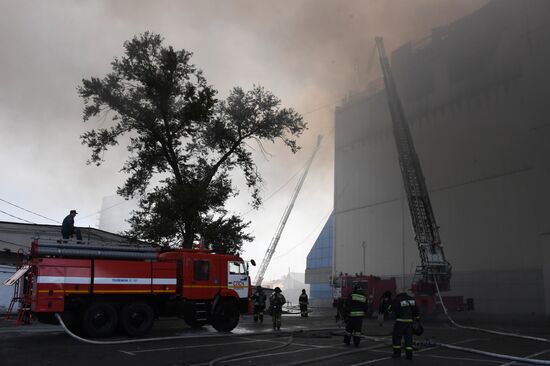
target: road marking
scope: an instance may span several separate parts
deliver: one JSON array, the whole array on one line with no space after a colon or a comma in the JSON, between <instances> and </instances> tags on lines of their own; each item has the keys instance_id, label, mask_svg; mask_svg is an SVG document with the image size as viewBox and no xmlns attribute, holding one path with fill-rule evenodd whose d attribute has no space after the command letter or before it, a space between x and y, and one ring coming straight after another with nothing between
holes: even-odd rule
<instances>
[{"instance_id":1,"label":"road marking","mask_svg":"<svg viewBox=\"0 0 550 366\"><path fill-rule=\"evenodd\" d=\"M523 357L525 358L530 358L535 357L541 355L550 351L550 349L547 349L542 351L526 356ZM516 361L511 361L513 362L504 363L506 364L501 364L501 366L508 366L513 365L519 363Z\"/></svg>"},{"instance_id":2,"label":"road marking","mask_svg":"<svg viewBox=\"0 0 550 366\"><path fill-rule=\"evenodd\" d=\"M206 344L190 346L169 347L161 348L147 349L143 349L132 351L122 350L118 350L119 352L134 356L139 353L156 352L164 351L179 350L186 349L197 348L217 346L240 344L258 342L263 340L253 340L251 341L233 342L229 342L213 344Z\"/></svg>"},{"instance_id":3,"label":"road marking","mask_svg":"<svg viewBox=\"0 0 550 366\"><path fill-rule=\"evenodd\" d=\"M499 364L501 361L471 358L454 357L448 356L428 355L420 355L417 357L427 358L431 358L444 359L453 360L470 361L479 362L492 363Z\"/></svg>"},{"instance_id":4,"label":"road marking","mask_svg":"<svg viewBox=\"0 0 550 366\"><path fill-rule=\"evenodd\" d=\"M330 346L320 346L316 348L298 349L298 350L270 353L256 355L244 357L236 358L228 360L222 361L219 363L225 363L239 361L247 360L257 358L268 357L272 356L285 355L294 353L303 352L322 349L327 349L334 348L334 344ZM331 358L353 353L356 353L373 349L383 347L383 345L376 345L366 348L362 348L336 354L326 355L331 357ZM208 363L201 363L197 364L190 365L193 366L201 366L208 365ZM295 345L293 342L291 345ZM259 349L258 352L262 352Z\"/></svg>"},{"instance_id":5,"label":"road marking","mask_svg":"<svg viewBox=\"0 0 550 366\"><path fill-rule=\"evenodd\" d=\"M333 345L325 346L320 345L308 344L292 342L292 345L302 346L306 347L315 348L341 348L345 346L341 343L338 343ZM282 341L268 339L266 340L256 340L258 341L275 343L279 343L282 344L286 342L280 342ZM251 338L245 337L241 337L244 339L248 339L252 340Z\"/></svg>"},{"instance_id":6,"label":"road marking","mask_svg":"<svg viewBox=\"0 0 550 366\"><path fill-rule=\"evenodd\" d=\"M381 361L387 360L393 358L390 356L386 357L367 361L350 365L351 366L359 366L366 365ZM479 338L470 338L472 339L468 339L452 343L453 344L457 345L458 344L466 343L479 340ZM415 352L415 354L425 352L431 350L437 349L441 348L437 346L437 347L426 348ZM390 353L392 352L376 350L371 350L371 352L382 353Z\"/></svg>"}]
</instances>

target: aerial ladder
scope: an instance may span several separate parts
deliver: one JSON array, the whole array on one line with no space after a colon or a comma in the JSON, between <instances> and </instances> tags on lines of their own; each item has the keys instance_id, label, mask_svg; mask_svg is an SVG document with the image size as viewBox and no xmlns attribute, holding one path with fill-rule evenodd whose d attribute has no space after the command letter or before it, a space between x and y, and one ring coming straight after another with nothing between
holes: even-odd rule
<instances>
[{"instance_id":1,"label":"aerial ladder","mask_svg":"<svg viewBox=\"0 0 550 366\"><path fill-rule=\"evenodd\" d=\"M265 254L255 279L255 286L261 286L267 269L278 244L280 238L289 216L293 208L296 199L306 178L314 157L319 149L322 138L322 136L318 136L315 148L312 154L307 162L306 167L299 180L296 186L289 204L286 208L273 238L272 239L267 251Z\"/></svg>"},{"instance_id":2,"label":"aerial ladder","mask_svg":"<svg viewBox=\"0 0 550 366\"><path fill-rule=\"evenodd\" d=\"M444 291L450 290L451 264L446 260L437 225L419 159L414 146L411 134L398 93L388 59L386 55L382 37L376 37L376 46L378 50L380 63L382 69L386 93L393 127L393 131L399 159L399 163L411 218L415 234L415 239L419 251L421 263L416 269L412 285L412 291L418 294L434 294L437 290Z\"/></svg>"}]
</instances>

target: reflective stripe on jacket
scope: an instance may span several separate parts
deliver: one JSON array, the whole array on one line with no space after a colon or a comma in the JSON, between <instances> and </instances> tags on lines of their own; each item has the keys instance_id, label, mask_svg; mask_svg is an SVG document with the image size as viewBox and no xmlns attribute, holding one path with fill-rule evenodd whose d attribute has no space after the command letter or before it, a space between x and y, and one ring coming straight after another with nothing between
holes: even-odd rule
<instances>
[{"instance_id":1,"label":"reflective stripe on jacket","mask_svg":"<svg viewBox=\"0 0 550 366\"><path fill-rule=\"evenodd\" d=\"M368 306L367 303L367 297L361 293L357 292L352 292L348 297L345 304L347 312L350 317L358 317L365 316L366 311Z\"/></svg>"}]
</instances>

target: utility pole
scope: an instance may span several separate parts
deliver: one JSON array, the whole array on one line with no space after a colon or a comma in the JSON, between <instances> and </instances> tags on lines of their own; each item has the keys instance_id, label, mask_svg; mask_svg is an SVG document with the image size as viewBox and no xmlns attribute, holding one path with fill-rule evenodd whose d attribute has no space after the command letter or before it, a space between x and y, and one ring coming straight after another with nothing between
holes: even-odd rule
<instances>
[{"instance_id":1,"label":"utility pole","mask_svg":"<svg viewBox=\"0 0 550 366\"><path fill-rule=\"evenodd\" d=\"M364 241L362 242L363 254L363 275L366 275L366 242Z\"/></svg>"}]
</instances>

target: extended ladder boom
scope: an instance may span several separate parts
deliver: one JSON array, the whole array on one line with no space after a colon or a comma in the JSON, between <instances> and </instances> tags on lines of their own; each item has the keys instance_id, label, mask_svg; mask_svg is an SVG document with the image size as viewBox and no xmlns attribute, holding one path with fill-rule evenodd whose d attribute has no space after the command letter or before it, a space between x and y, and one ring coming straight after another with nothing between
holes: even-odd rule
<instances>
[{"instance_id":1,"label":"extended ladder boom","mask_svg":"<svg viewBox=\"0 0 550 366\"><path fill-rule=\"evenodd\" d=\"M450 290L451 265L446 260L440 238L439 233L419 159L416 153L410 131L398 93L388 59L385 52L382 38L376 37L376 43L380 58L380 62L383 73L389 108L393 125L393 132L396 144L403 181L407 197L410 214L420 255L421 265L417 267L413 284L413 290L419 292L435 292L434 277L440 290Z\"/></svg>"},{"instance_id":2,"label":"extended ladder boom","mask_svg":"<svg viewBox=\"0 0 550 366\"><path fill-rule=\"evenodd\" d=\"M276 233L271 242L261 264L257 275L255 281L256 286L261 286L265 273L274 253L288 218L293 208L296 199L305 180L313 160L319 148L322 136L319 136L314 151L309 159L305 170L302 174L298 183L294 191L290 202L286 208L278 227Z\"/></svg>"}]
</instances>

